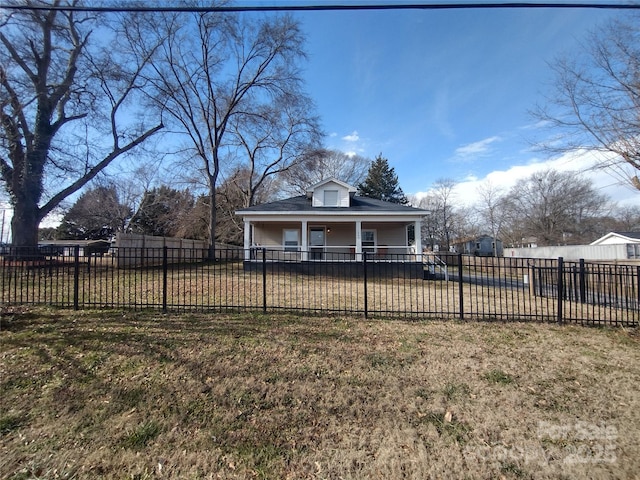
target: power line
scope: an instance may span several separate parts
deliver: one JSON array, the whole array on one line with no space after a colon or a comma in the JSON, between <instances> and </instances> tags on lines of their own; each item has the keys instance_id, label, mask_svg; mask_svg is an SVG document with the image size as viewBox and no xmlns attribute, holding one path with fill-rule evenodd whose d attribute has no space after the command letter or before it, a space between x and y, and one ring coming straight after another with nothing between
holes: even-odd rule
<instances>
[{"instance_id":1,"label":"power line","mask_svg":"<svg viewBox=\"0 0 640 480\"><path fill-rule=\"evenodd\" d=\"M183 6L128 6L106 7L73 5L63 6L30 5L26 4L0 4L0 8L15 10L30 10L34 11L43 10L50 10L74 12L143 12L219 12L224 13L253 12L336 11L378 10L451 10L474 9L593 9L628 10L640 9L640 3L596 3L582 2L578 3L560 2L547 3L541 2L511 2L505 3L495 2L489 3L483 2L473 3L468 3L405 3L361 4L277 5L234 6L209 6L205 7Z\"/></svg>"}]
</instances>

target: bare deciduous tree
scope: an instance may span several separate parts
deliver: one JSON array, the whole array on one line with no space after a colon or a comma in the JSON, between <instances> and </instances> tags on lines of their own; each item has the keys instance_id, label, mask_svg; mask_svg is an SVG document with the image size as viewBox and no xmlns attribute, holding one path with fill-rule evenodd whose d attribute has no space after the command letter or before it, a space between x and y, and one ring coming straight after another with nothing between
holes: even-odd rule
<instances>
[{"instance_id":1,"label":"bare deciduous tree","mask_svg":"<svg viewBox=\"0 0 640 480\"><path fill-rule=\"evenodd\" d=\"M551 66L555 73L555 90L544 106L538 107L533 113L552 133L552 138L537 144L553 153L560 153L585 150L598 151L601 155L599 166L640 191L640 150L640 28L639 17L635 16L630 19L613 21L590 36L585 44L584 50L577 55L557 59Z\"/></svg>"},{"instance_id":2,"label":"bare deciduous tree","mask_svg":"<svg viewBox=\"0 0 640 480\"><path fill-rule=\"evenodd\" d=\"M123 34L113 17L104 23L86 13L57 9L63 5L62 0L54 0L51 10L9 10L0 31L0 175L13 207L12 232L14 246L33 246L37 244L38 226L41 220L65 199L82 188L115 160L144 142L163 127L159 119L152 123L143 117L134 118L132 111L136 96L142 86L141 77L158 44L153 45L141 56L130 48L131 37ZM47 4L30 0L39 8ZM99 27L102 38L91 31Z\"/></svg>"},{"instance_id":3,"label":"bare deciduous tree","mask_svg":"<svg viewBox=\"0 0 640 480\"><path fill-rule=\"evenodd\" d=\"M195 12L188 14L164 15L146 18L150 36L156 31L165 32L168 39L163 45L159 61L155 62L156 74L148 80L154 85L156 105L171 118L172 127L185 138L184 149L194 161L190 166L197 168L206 184L209 210L209 233L210 255L214 255L216 231L216 188L223 167L237 164L235 156L238 136L233 134L242 128L241 118L248 118L259 113L263 106L290 95L294 97L301 93L301 81L298 70L298 62L304 57L303 38L298 23L289 16L272 16L259 19L228 14Z\"/></svg>"},{"instance_id":4,"label":"bare deciduous tree","mask_svg":"<svg viewBox=\"0 0 640 480\"><path fill-rule=\"evenodd\" d=\"M245 174L232 177L242 195L242 203L238 208L253 206L256 202L256 195L260 190L264 190L265 182L283 174L302 162L305 157L305 153L316 149L322 135L316 118L308 114L313 110L311 100L300 92L295 95L288 92L269 104L257 105L253 111L236 116L231 124L231 132L237 141L239 168Z\"/></svg>"},{"instance_id":5,"label":"bare deciduous tree","mask_svg":"<svg viewBox=\"0 0 640 480\"><path fill-rule=\"evenodd\" d=\"M427 196L420 201L419 207L430 211L423 223L423 237L427 242L433 246L437 245L441 248L443 247L448 251L450 250L452 237L453 237L455 228L455 209L453 204L455 181L451 179L439 179L435 183Z\"/></svg>"},{"instance_id":6,"label":"bare deciduous tree","mask_svg":"<svg viewBox=\"0 0 640 480\"><path fill-rule=\"evenodd\" d=\"M478 191L481 201L480 210L482 219L484 224L490 231L493 238L493 255L498 257L498 244L497 240L503 224L505 220L504 207L504 193L502 189L489 181L487 181L478 187Z\"/></svg>"},{"instance_id":7,"label":"bare deciduous tree","mask_svg":"<svg viewBox=\"0 0 640 480\"><path fill-rule=\"evenodd\" d=\"M308 187L328 178L335 178L354 186L363 182L367 175L371 162L368 158L357 155L348 155L344 152L322 148L307 152L303 159L285 173L284 178L285 189L291 193L299 195L305 194Z\"/></svg>"},{"instance_id":8,"label":"bare deciduous tree","mask_svg":"<svg viewBox=\"0 0 640 480\"><path fill-rule=\"evenodd\" d=\"M574 172L559 172L555 170L546 170L532 174L529 178L518 181L506 196L506 205L511 223L511 228L517 230L517 237L536 237L538 245L557 245L575 243L580 243L581 237L585 237L584 226L589 224L590 219L600 216L607 208L607 198L596 191L590 181L582 178Z\"/></svg>"}]
</instances>

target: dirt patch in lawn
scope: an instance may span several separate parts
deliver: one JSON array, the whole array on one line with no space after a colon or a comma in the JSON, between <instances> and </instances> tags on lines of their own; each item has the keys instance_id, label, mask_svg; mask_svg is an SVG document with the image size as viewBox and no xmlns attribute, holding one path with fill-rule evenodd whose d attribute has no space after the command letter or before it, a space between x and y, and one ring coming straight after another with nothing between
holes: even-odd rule
<instances>
[{"instance_id":1,"label":"dirt patch in lawn","mask_svg":"<svg viewBox=\"0 0 640 480\"><path fill-rule=\"evenodd\" d=\"M638 398L640 347L637 331L519 323L368 321L354 318L184 314L103 311L75 312L46 309L4 310L0 326L0 477L9 479L44 478L516 478L632 478L640 469L637 447L640 442L640 402Z\"/></svg>"}]
</instances>

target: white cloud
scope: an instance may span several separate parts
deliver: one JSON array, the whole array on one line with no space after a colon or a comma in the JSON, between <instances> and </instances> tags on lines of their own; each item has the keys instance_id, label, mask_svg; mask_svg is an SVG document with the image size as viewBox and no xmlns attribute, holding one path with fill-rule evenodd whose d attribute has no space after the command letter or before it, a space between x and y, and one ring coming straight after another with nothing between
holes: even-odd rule
<instances>
[{"instance_id":1,"label":"white cloud","mask_svg":"<svg viewBox=\"0 0 640 480\"><path fill-rule=\"evenodd\" d=\"M539 121L519 127L520 130L537 130L547 128L551 123L550 121L546 120L539 120Z\"/></svg>"},{"instance_id":2,"label":"white cloud","mask_svg":"<svg viewBox=\"0 0 640 480\"><path fill-rule=\"evenodd\" d=\"M609 197L620 206L631 206L640 204L640 193L630 187L623 185L613 177L600 170L593 167L602 161L602 154L594 151L584 151L574 153L568 153L556 158L545 160L533 158L526 164L513 166L505 170L495 170L480 178L471 174L457 184L454 189L455 201L462 206L471 206L476 205L481 201L478 192L478 188L487 181L506 192L520 180L528 177L539 170L554 169L560 171L575 171L577 175L581 175L592 181L595 189ZM419 200L429 194L429 190L414 194Z\"/></svg>"},{"instance_id":3,"label":"white cloud","mask_svg":"<svg viewBox=\"0 0 640 480\"><path fill-rule=\"evenodd\" d=\"M349 142L356 142L360 140L360 138L357 131L353 131L352 133L343 137L342 136L342 140Z\"/></svg>"},{"instance_id":4,"label":"white cloud","mask_svg":"<svg viewBox=\"0 0 640 480\"><path fill-rule=\"evenodd\" d=\"M468 160L486 153L490 150L490 145L493 143L501 140L501 137L497 136L494 136L466 145L460 147L455 150L455 155L456 159Z\"/></svg>"}]
</instances>

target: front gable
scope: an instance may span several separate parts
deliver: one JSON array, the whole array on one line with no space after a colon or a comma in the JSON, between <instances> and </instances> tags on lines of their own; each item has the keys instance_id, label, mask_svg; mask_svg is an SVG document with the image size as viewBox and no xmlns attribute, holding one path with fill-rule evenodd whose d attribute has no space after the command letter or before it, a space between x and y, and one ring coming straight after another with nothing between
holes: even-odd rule
<instances>
[{"instance_id":1,"label":"front gable","mask_svg":"<svg viewBox=\"0 0 640 480\"><path fill-rule=\"evenodd\" d=\"M307 197L311 199L311 207L336 207L347 208L351 206L351 198L355 195L356 189L352 186L333 178L317 183L307 190Z\"/></svg>"}]
</instances>

